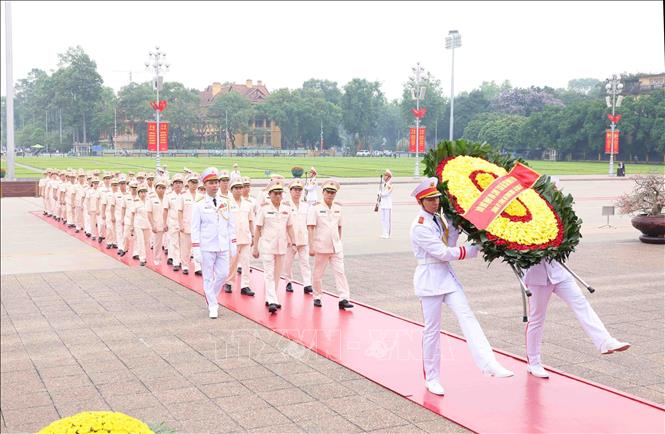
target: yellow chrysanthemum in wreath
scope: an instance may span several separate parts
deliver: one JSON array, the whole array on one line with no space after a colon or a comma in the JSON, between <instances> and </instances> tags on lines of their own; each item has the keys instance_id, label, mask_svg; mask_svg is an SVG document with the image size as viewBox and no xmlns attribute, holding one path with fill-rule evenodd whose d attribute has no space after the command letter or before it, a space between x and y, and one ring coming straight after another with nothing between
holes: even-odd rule
<instances>
[{"instance_id":1,"label":"yellow chrysanthemum in wreath","mask_svg":"<svg viewBox=\"0 0 665 434\"><path fill-rule=\"evenodd\" d=\"M99 411L80 412L73 416L67 417L54 422L39 431L38 434L52 434L75 433L79 434L96 433L105 433L112 434L117 433L130 434L155 434L145 423L137 419L122 413L117 412Z\"/></svg>"},{"instance_id":2,"label":"yellow chrysanthemum in wreath","mask_svg":"<svg viewBox=\"0 0 665 434\"><path fill-rule=\"evenodd\" d=\"M533 189L527 189L511 202L497 218L487 227L486 231L490 239L503 240L514 249L522 249L539 248L558 245L562 237L562 229L560 220L549 204ZM447 181L448 194L454 207L460 215L465 213L472 205L486 188L497 178L508 174L505 169L481 158L465 155L450 158L440 164L439 178L442 183Z\"/></svg>"}]
</instances>

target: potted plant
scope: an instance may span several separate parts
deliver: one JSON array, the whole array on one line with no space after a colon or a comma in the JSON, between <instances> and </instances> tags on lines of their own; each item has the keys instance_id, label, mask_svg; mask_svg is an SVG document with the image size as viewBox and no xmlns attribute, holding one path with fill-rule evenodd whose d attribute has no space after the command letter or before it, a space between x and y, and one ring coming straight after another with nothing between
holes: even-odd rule
<instances>
[{"instance_id":1,"label":"potted plant","mask_svg":"<svg viewBox=\"0 0 665 434\"><path fill-rule=\"evenodd\" d=\"M294 178L301 178L304 173L304 169L302 167L298 166L294 166L293 168L292 166L291 172Z\"/></svg>"},{"instance_id":2,"label":"potted plant","mask_svg":"<svg viewBox=\"0 0 665 434\"><path fill-rule=\"evenodd\" d=\"M637 214L630 220L633 226L643 233L639 238L642 242L656 244L665 244L665 215L661 212L665 206L665 177L660 174L648 174L646 175L638 175L634 177L635 186L631 192L620 197L617 203L620 213L625 214Z\"/></svg>"}]
</instances>

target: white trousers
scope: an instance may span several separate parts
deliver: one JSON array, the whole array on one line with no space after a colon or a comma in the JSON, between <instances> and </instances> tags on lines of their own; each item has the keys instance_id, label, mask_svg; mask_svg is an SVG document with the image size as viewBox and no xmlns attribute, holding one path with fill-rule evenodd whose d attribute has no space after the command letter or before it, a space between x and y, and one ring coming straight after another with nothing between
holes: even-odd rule
<instances>
[{"instance_id":1,"label":"white trousers","mask_svg":"<svg viewBox=\"0 0 665 434\"><path fill-rule=\"evenodd\" d=\"M444 295L426 296L420 297L424 320L423 339L423 364L426 381L438 380L440 375L441 353L440 343L441 327L441 316L442 304L446 304L456 316L461 329L466 340L474 362L478 368L482 370L496 360L489 343L479 323L471 309L465 294L461 289Z\"/></svg>"},{"instance_id":2,"label":"white trousers","mask_svg":"<svg viewBox=\"0 0 665 434\"><path fill-rule=\"evenodd\" d=\"M281 268L283 260L285 255L273 254L262 254L261 257L264 269L265 302L279 304L278 295L277 297L276 289L280 282ZM243 268L243 275L245 274L245 270Z\"/></svg>"},{"instance_id":3,"label":"white trousers","mask_svg":"<svg viewBox=\"0 0 665 434\"><path fill-rule=\"evenodd\" d=\"M390 236L391 234L391 209L380 209L381 220L382 228L382 236Z\"/></svg>"},{"instance_id":4,"label":"white trousers","mask_svg":"<svg viewBox=\"0 0 665 434\"><path fill-rule=\"evenodd\" d=\"M146 228L135 228L135 234L136 236L135 241L135 245L138 251L139 260L143 262L147 262L147 254L149 250L149 241L151 233L152 233L150 229Z\"/></svg>"},{"instance_id":5,"label":"white trousers","mask_svg":"<svg viewBox=\"0 0 665 434\"><path fill-rule=\"evenodd\" d=\"M162 253L161 249L162 249L164 233L163 231L159 231L155 233L154 232L152 238L154 243L153 246L153 260L155 265L160 265L161 263Z\"/></svg>"},{"instance_id":6,"label":"white trousers","mask_svg":"<svg viewBox=\"0 0 665 434\"><path fill-rule=\"evenodd\" d=\"M116 215L116 231L115 229L116 234L118 250L122 250L124 251L126 250L125 245L125 241L124 226L123 219Z\"/></svg>"},{"instance_id":7,"label":"white trousers","mask_svg":"<svg viewBox=\"0 0 665 434\"><path fill-rule=\"evenodd\" d=\"M201 251L202 263L203 285L207 303L209 308L218 308L218 298L221 288L229 273L229 251L219 252Z\"/></svg>"},{"instance_id":8,"label":"white trousers","mask_svg":"<svg viewBox=\"0 0 665 434\"><path fill-rule=\"evenodd\" d=\"M297 246L297 251L290 247L287 250L284 266L284 272L287 282L291 282L293 279L293 265L294 259L297 253L299 261L301 274L304 286L312 286L312 273L309 261L309 248L307 244L302 246Z\"/></svg>"},{"instance_id":9,"label":"white trousers","mask_svg":"<svg viewBox=\"0 0 665 434\"><path fill-rule=\"evenodd\" d=\"M237 254L231 259L230 272L228 277L226 283L233 285L235 281L238 267L242 267L242 272L240 280L240 288L250 288L250 266L251 244L237 244Z\"/></svg>"},{"instance_id":10,"label":"white trousers","mask_svg":"<svg viewBox=\"0 0 665 434\"><path fill-rule=\"evenodd\" d=\"M201 265L195 260L191 256L192 248L191 233L179 232L179 241L180 261L183 270L189 270L190 263L193 267L195 272L201 270Z\"/></svg>"},{"instance_id":11,"label":"white trousers","mask_svg":"<svg viewBox=\"0 0 665 434\"><path fill-rule=\"evenodd\" d=\"M541 347L547 308L552 293L556 294L568 305L595 346L599 349L604 342L611 337L604 325L587 300L576 283L571 278L559 283L547 285L529 285L532 295L529 299L529 320L526 327L526 348L528 363L533 364L541 364Z\"/></svg>"},{"instance_id":12,"label":"white trousers","mask_svg":"<svg viewBox=\"0 0 665 434\"><path fill-rule=\"evenodd\" d=\"M181 263L180 249L180 245L179 230L175 229L175 230L169 227L168 234L168 258L171 258L173 262L173 266L179 266Z\"/></svg>"},{"instance_id":13,"label":"white trousers","mask_svg":"<svg viewBox=\"0 0 665 434\"><path fill-rule=\"evenodd\" d=\"M340 300L344 299L348 300L350 296L350 291L344 268L343 253L340 252L336 253L316 253L314 263L313 290L313 295L315 299L320 299L323 292L322 281L323 275L329 262L332 266L336 289L337 289Z\"/></svg>"}]
</instances>

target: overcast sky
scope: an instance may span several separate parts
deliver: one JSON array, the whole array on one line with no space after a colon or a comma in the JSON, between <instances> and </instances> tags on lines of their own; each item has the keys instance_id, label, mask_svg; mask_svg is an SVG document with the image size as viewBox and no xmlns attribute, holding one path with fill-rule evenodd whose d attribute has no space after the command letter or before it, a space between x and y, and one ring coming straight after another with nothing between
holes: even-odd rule
<instances>
[{"instance_id":1,"label":"overcast sky","mask_svg":"<svg viewBox=\"0 0 665 434\"><path fill-rule=\"evenodd\" d=\"M569 79L587 77L603 79L614 73L665 72L663 10L662 1L588 2L170 2L56 2L12 2L13 28L13 72L15 81L25 77L31 68L57 69L57 54L79 44L96 63L105 85L117 90L129 82L129 71L133 70L133 81L147 81L151 75L144 70L149 53L157 44L165 52L172 67L165 80L182 82L188 87L202 90L212 82L261 80L271 89L300 87L305 79L316 78L335 80L340 87L355 77L379 81L387 98L398 98L412 68L418 62L440 80L446 95L450 93L451 52L444 48L445 37L452 28L462 34L462 47L455 50L455 93L471 90L485 81L509 79L514 86L540 86L565 87ZM5 2L2 2L2 95L5 95L6 47L4 24Z\"/></svg>"}]
</instances>

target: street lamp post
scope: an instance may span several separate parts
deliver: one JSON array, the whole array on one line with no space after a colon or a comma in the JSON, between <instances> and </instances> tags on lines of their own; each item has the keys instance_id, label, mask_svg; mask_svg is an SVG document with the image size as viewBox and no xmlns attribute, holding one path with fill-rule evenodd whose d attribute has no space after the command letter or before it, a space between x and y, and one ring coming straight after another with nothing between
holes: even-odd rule
<instances>
[{"instance_id":1,"label":"street lamp post","mask_svg":"<svg viewBox=\"0 0 665 434\"><path fill-rule=\"evenodd\" d=\"M425 93L425 87L420 85L421 79L421 75L423 71L418 61L416 68L412 68L415 78L415 83L412 89L412 97L416 102L416 111L420 111L420 106L419 104L421 99L424 99ZM419 124L420 118L417 114L416 119L416 159L414 173L415 178L420 176L419 145Z\"/></svg>"},{"instance_id":2,"label":"street lamp post","mask_svg":"<svg viewBox=\"0 0 665 434\"><path fill-rule=\"evenodd\" d=\"M449 140L452 141L453 139L454 123L454 49L461 47L461 36L457 30L451 30L448 35L445 39L445 47L452 50L451 85L451 93L450 98L451 104L450 117L450 121Z\"/></svg>"},{"instance_id":3,"label":"street lamp post","mask_svg":"<svg viewBox=\"0 0 665 434\"><path fill-rule=\"evenodd\" d=\"M146 62L145 63L146 70L152 68L155 75L154 76L153 86L156 91L157 103L159 103L159 93L162 88L163 82L163 78L160 74L164 67L164 71L168 72L170 65L167 63L163 63L167 54L159 50L159 46L155 46L155 51L149 53L150 61ZM155 110L156 122L157 143L156 148L156 166L160 168L160 110Z\"/></svg>"},{"instance_id":4,"label":"street lamp post","mask_svg":"<svg viewBox=\"0 0 665 434\"><path fill-rule=\"evenodd\" d=\"M615 109L621 106L623 96L619 95L622 91L623 85L615 73L611 79L607 79L605 88L607 93L606 100L607 107L612 109L611 133L610 144L609 176L615 175L614 170L614 132L616 127L615 116Z\"/></svg>"}]
</instances>

